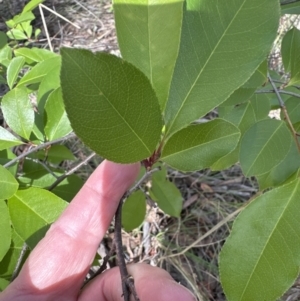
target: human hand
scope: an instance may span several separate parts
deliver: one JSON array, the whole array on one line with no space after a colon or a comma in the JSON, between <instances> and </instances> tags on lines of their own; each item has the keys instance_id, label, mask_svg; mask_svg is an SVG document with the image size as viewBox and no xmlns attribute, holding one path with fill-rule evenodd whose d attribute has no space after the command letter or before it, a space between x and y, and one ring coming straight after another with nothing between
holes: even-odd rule
<instances>
[{"instance_id":1,"label":"human hand","mask_svg":"<svg viewBox=\"0 0 300 301\"><path fill-rule=\"evenodd\" d=\"M99 244L103 237L113 217L121 197L134 181L138 174L140 168L139 164L125 165L116 164L105 160L90 177L86 183L60 217L50 228L46 235L31 253L18 276L0 295L0 301L57 301L70 301L74 300L83 301L123 301L120 274L118 268L111 269L96 277L81 290L84 279L90 267ZM141 301L196 301L188 290L176 283L166 271L144 264L127 265L129 273L133 276L136 290Z\"/></svg>"}]
</instances>

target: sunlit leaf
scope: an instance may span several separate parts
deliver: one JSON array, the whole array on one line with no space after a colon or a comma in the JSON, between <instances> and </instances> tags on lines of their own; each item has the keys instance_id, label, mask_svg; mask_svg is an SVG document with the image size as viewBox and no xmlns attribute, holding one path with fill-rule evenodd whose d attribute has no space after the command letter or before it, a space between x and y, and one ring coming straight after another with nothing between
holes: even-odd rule
<instances>
[{"instance_id":1,"label":"sunlit leaf","mask_svg":"<svg viewBox=\"0 0 300 301\"><path fill-rule=\"evenodd\" d=\"M161 159L172 167L184 171L191 171L200 170L204 168L209 167L221 158L235 149L240 137L240 132L237 127L233 125L233 124L221 119L217 119L206 123L196 125L192 125L174 134L166 143L163 149Z\"/></svg>"},{"instance_id":2,"label":"sunlit leaf","mask_svg":"<svg viewBox=\"0 0 300 301\"><path fill-rule=\"evenodd\" d=\"M18 183L15 179L13 175L5 168L1 165L0 166L0 200L7 199L14 195L18 188Z\"/></svg>"},{"instance_id":3,"label":"sunlit leaf","mask_svg":"<svg viewBox=\"0 0 300 301\"><path fill-rule=\"evenodd\" d=\"M165 116L167 137L204 115L227 99L229 95L243 84L265 59L276 36L280 12L277 0L265 0L262 6L261 0L228 1L194 0L188 0L184 13L180 49L171 85Z\"/></svg>"},{"instance_id":4,"label":"sunlit leaf","mask_svg":"<svg viewBox=\"0 0 300 301\"><path fill-rule=\"evenodd\" d=\"M299 273L300 257L299 248L300 250L300 225L298 215L300 208L300 179L266 193L252 201L242 212L235 221L230 235L222 249L219 261L220 273L222 286L229 301L255 301L259 300L270 301L277 300L295 281Z\"/></svg>"},{"instance_id":5,"label":"sunlit leaf","mask_svg":"<svg viewBox=\"0 0 300 301\"><path fill-rule=\"evenodd\" d=\"M23 66L25 62L25 59L22 57L16 57L14 58L13 58L8 67L7 72L7 82L9 86L10 89L12 89L14 84L17 79L19 73Z\"/></svg>"},{"instance_id":6,"label":"sunlit leaf","mask_svg":"<svg viewBox=\"0 0 300 301\"><path fill-rule=\"evenodd\" d=\"M29 0L29 4L28 2L23 9L22 13L29 12L27 11L31 11L35 8L40 4L44 2L46 0L31 0L30 2Z\"/></svg>"},{"instance_id":7,"label":"sunlit leaf","mask_svg":"<svg viewBox=\"0 0 300 301\"><path fill-rule=\"evenodd\" d=\"M61 63L61 57L57 56L45 60L40 62L36 65L28 72L25 74L19 82L17 86L20 87L26 85L37 83L40 83L45 76L50 73L55 69L59 68Z\"/></svg>"},{"instance_id":8,"label":"sunlit leaf","mask_svg":"<svg viewBox=\"0 0 300 301\"><path fill-rule=\"evenodd\" d=\"M31 249L36 245L45 234L49 227L59 216L68 204L52 193L48 191L38 188L29 188L27 189L18 191L13 197L8 200L8 205L13 226L15 230L26 242Z\"/></svg>"},{"instance_id":9,"label":"sunlit leaf","mask_svg":"<svg viewBox=\"0 0 300 301\"><path fill-rule=\"evenodd\" d=\"M0 200L0 242L1 240L0 249L0 261L2 260L5 255L8 251L11 243L11 229L9 212L7 206L6 202L4 200ZM1 182L0 181L0 186L3 186ZM0 193L0 198L2 198L1 194ZM1 173L1 168L0 170L0 175ZM1 175L0 178L1 180Z\"/></svg>"},{"instance_id":10,"label":"sunlit leaf","mask_svg":"<svg viewBox=\"0 0 300 301\"><path fill-rule=\"evenodd\" d=\"M9 148L18 145L23 144L23 142L21 141L13 135L8 131L2 127L0 125L0 150L8 149Z\"/></svg>"},{"instance_id":11,"label":"sunlit leaf","mask_svg":"<svg viewBox=\"0 0 300 301\"><path fill-rule=\"evenodd\" d=\"M158 97L162 110L164 109L167 99L171 80L179 48L180 40L182 18L183 0L162 0L158 1L154 0L113 0L113 6L119 47L123 58L137 67L148 77Z\"/></svg>"},{"instance_id":12,"label":"sunlit leaf","mask_svg":"<svg viewBox=\"0 0 300 301\"><path fill-rule=\"evenodd\" d=\"M65 110L62 95L60 88L52 92L49 96L46 103L45 108L45 112L46 112L45 116L46 122L44 131L49 141L59 138L63 137L72 132L71 126Z\"/></svg>"},{"instance_id":13,"label":"sunlit leaf","mask_svg":"<svg viewBox=\"0 0 300 301\"><path fill-rule=\"evenodd\" d=\"M124 228L127 232L132 230L138 227L143 223L146 213L146 202L145 195L142 191L138 190L128 197L128 198L125 202L122 209L122 224Z\"/></svg>"},{"instance_id":14,"label":"sunlit leaf","mask_svg":"<svg viewBox=\"0 0 300 301\"><path fill-rule=\"evenodd\" d=\"M240 158L240 162L243 172L246 176L259 175L266 173L283 161L287 154L293 140L290 132L285 123L286 122L270 119L260 121L252 126L244 135L241 141Z\"/></svg>"},{"instance_id":15,"label":"sunlit leaf","mask_svg":"<svg viewBox=\"0 0 300 301\"><path fill-rule=\"evenodd\" d=\"M25 88L15 88L10 91L3 97L1 105L2 110L4 118L7 123L12 130L19 135L24 138L29 139L30 134L33 128L34 120L34 111L30 101L29 97Z\"/></svg>"},{"instance_id":16,"label":"sunlit leaf","mask_svg":"<svg viewBox=\"0 0 300 301\"><path fill-rule=\"evenodd\" d=\"M66 110L72 126L75 132L84 143L104 158L121 163L128 163L142 160L152 154L160 138L162 126L162 120L158 101L154 91L145 75L134 66L112 55L105 53L93 54L91 51L65 48L61 50L62 58L61 83Z\"/></svg>"},{"instance_id":17,"label":"sunlit leaf","mask_svg":"<svg viewBox=\"0 0 300 301\"><path fill-rule=\"evenodd\" d=\"M36 47L30 48L24 47L22 48L18 48L14 50L14 53L16 57L21 56L25 58L26 62L30 64L33 62L40 62L51 58L59 56L57 54L45 49L35 48Z\"/></svg>"}]
</instances>

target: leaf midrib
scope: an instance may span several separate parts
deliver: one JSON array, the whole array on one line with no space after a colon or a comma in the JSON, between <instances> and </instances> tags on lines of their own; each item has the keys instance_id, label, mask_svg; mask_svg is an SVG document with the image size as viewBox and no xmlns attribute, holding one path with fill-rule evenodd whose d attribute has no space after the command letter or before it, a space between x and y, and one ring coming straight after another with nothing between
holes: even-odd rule
<instances>
[{"instance_id":1,"label":"leaf midrib","mask_svg":"<svg viewBox=\"0 0 300 301\"><path fill-rule=\"evenodd\" d=\"M143 141L139 136L127 122L119 112L109 100L102 90L99 90L99 88L95 82L91 79L85 71L86 70L82 69L80 65L78 65L76 61L66 52L64 53L73 61L75 65L77 65L80 70L84 73L98 91L102 93L102 94L105 98L107 102L113 109L123 121L134 134L138 139L144 147L150 154L151 152L151 150L147 147Z\"/></svg>"},{"instance_id":2,"label":"leaf midrib","mask_svg":"<svg viewBox=\"0 0 300 301\"><path fill-rule=\"evenodd\" d=\"M258 259L251 273L243 291L239 300L241 300L242 301L252 277L253 277L255 271L257 266L261 259L264 252L268 245L268 243L273 235L273 234L277 228L277 226L281 220L289 205L294 195L296 190L298 189L299 181L298 182L293 191L281 215L279 216L277 221L266 242Z\"/></svg>"},{"instance_id":3,"label":"leaf midrib","mask_svg":"<svg viewBox=\"0 0 300 301\"><path fill-rule=\"evenodd\" d=\"M221 37L218 42L215 46L210 55L203 66L198 75L194 81L191 87L186 96L182 102L170 125L168 131L167 129L166 135L168 135L171 130L173 126L173 125L178 117L179 113L182 109L190 94L194 88L198 80L204 71L207 65L210 61L212 57L215 53L218 47L222 41L230 27L244 5L246 1L247 0L243 0L243 2L242 4L234 16L229 24Z\"/></svg>"}]
</instances>

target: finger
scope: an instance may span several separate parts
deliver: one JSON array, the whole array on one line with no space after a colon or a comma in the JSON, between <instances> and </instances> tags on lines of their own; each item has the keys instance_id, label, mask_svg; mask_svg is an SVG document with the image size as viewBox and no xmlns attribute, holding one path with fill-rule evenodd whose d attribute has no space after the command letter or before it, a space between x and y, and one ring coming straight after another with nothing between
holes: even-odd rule
<instances>
[{"instance_id":1,"label":"finger","mask_svg":"<svg viewBox=\"0 0 300 301\"><path fill-rule=\"evenodd\" d=\"M139 164L125 165L116 164L105 160L91 176L86 183L60 217L51 227L44 238L33 251L24 266L19 276L13 283L13 288L23 289L28 292L48 294L51 291L55 291L58 295L62 294L70 296L76 294L80 288L83 280L95 255L98 246L113 217L121 197L134 181L139 171ZM56 300L54 296L52 300Z\"/></svg>"},{"instance_id":2,"label":"finger","mask_svg":"<svg viewBox=\"0 0 300 301\"><path fill-rule=\"evenodd\" d=\"M196 298L186 288L175 282L169 274L165 270L145 264L133 264L127 266L130 274L134 279L135 288L140 299L144 301L196 301ZM102 274L86 286L79 298L78 301L102 300L109 301L123 301L122 293L120 272L118 268L114 268Z\"/></svg>"}]
</instances>

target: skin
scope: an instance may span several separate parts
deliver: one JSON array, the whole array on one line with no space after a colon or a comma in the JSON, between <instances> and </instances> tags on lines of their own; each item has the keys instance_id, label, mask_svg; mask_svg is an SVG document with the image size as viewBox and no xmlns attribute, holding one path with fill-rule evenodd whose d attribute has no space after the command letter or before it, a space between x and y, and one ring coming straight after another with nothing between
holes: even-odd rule
<instances>
[{"instance_id":1,"label":"skin","mask_svg":"<svg viewBox=\"0 0 300 301\"><path fill-rule=\"evenodd\" d=\"M51 227L45 236L31 253L18 276L0 295L0 301L44 301L48 300L71 301L75 300L84 301L119 301L123 301L119 269L115 268L109 270L98 276L81 290L80 289L99 245L114 215L120 199L125 192L133 183L138 174L140 166L139 164L125 165L104 161L90 177L86 183L60 217ZM175 282L167 272L161 269L144 264L134 264L128 266L129 273L134 277L136 290L141 301L192 301L196 300L188 290Z\"/></svg>"}]
</instances>

